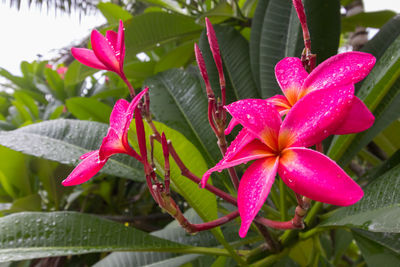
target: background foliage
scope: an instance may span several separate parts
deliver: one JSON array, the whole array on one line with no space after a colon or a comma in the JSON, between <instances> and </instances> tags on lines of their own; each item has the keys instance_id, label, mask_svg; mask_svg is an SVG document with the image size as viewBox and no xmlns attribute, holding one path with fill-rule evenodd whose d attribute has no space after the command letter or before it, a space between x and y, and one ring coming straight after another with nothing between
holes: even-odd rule
<instances>
[{"instance_id":1,"label":"background foliage","mask_svg":"<svg viewBox=\"0 0 400 267\"><path fill-rule=\"evenodd\" d=\"M69 64L65 77L46 66L47 62L21 62L22 76L15 76L1 68L0 75L8 79L7 90L0 91L0 215L0 261L9 266L40 266L161 266L232 266L236 264L260 266L272 265L283 266L399 266L400 168L400 18L390 11L360 13L349 17L341 13L341 7L349 8L352 1L304 0L314 51L319 62L341 51L351 49L347 44L359 26L378 28L379 32L360 49L377 57L376 66L365 80L357 86L357 94L375 115L375 125L368 130L355 135L337 136L325 144L326 153L341 165L364 189L365 197L354 206L341 208L314 202L305 220L307 227L301 231L270 230L272 238L283 245L281 250L272 252L262 246L262 238L254 227L245 239L239 239L237 232L240 221L234 221L213 232L203 232L193 236L187 234L155 205L144 183L144 176L140 164L124 156L113 156L99 175L87 183L71 188L62 187L60 183L78 162L80 155L99 146L106 131L111 108L117 99L127 97L129 91L114 73L97 72L75 61ZM207 102L204 86L194 62L193 43L198 42L204 56L213 88L219 88L218 76L206 38L204 20L207 15L215 26L227 79L228 102L246 98L265 98L279 93L273 70L277 61L286 56L300 56L303 47L301 28L290 0L187 1L143 0L134 2L100 3L96 6L109 21L99 31L114 29L121 18L126 26L126 51L125 72L136 88L150 86L152 111L157 124L173 142L188 168L200 176L208 168L213 166L221 158L215 137L207 124ZM181 176L174 165L171 172L175 199L192 222L207 221L232 211L233 207ZM290 190L275 183L263 212L265 217L276 220L284 220L293 216L296 203L295 197ZM235 194L225 172L212 177L216 187ZM76 1L54 1L54 6L62 5L68 11ZM244 261L238 262L232 248L239 250ZM155 154L155 159L162 163L162 155ZM130 133L132 144L136 135Z\"/></svg>"}]
</instances>

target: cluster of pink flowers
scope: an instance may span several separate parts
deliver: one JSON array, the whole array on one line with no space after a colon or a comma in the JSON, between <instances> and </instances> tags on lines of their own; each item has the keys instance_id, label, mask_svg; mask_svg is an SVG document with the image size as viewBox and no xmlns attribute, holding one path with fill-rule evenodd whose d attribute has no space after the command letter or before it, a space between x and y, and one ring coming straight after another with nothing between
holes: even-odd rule
<instances>
[{"instance_id":1,"label":"cluster of pink flowers","mask_svg":"<svg viewBox=\"0 0 400 267\"><path fill-rule=\"evenodd\" d=\"M359 185L355 182L333 161L321 153L308 148L320 143L330 135L356 133L369 128L374 123L374 117L361 100L354 96L354 84L363 79L371 70L375 63L375 58L369 54L358 52L349 52L334 56L322 63L310 73L305 70L300 59L291 57L285 58L276 65L275 75L284 94L265 99L247 99L238 101L224 107L232 116L232 120L224 133L229 134L236 125L240 124L244 127L231 144L222 160L204 174L201 184L204 188L212 172L218 171L254 160L244 173L238 189L238 208L242 220L239 236L244 237L268 195L277 173L289 188L297 193L317 201L341 206L352 205L363 197L363 192ZM133 116L134 112L147 89L136 96L130 103L125 100L119 100L115 105L110 117L110 128L99 149L81 156L83 160L63 182L65 186L80 184L94 176L104 165L110 156L117 153L125 153L141 161L146 157L145 147L141 149L141 156L129 146L127 132ZM116 73L126 80L123 70L123 62L125 51L123 26L121 21L118 32L108 31L105 37L96 31L91 32L92 50L81 48L73 48L72 53L77 60L90 67L112 71ZM222 73L222 60L217 58L217 69ZM215 33L211 30L211 40L216 43Z\"/></svg>"}]
</instances>

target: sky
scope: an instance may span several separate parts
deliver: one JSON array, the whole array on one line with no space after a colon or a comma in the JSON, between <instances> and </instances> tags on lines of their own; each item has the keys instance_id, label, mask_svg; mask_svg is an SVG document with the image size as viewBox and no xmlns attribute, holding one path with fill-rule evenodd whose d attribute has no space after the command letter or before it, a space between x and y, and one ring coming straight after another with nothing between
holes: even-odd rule
<instances>
[{"instance_id":1,"label":"sky","mask_svg":"<svg viewBox=\"0 0 400 267\"><path fill-rule=\"evenodd\" d=\"M50 59L52 55L56 55L54 51L67 45L77 43L90 34L91 30L96 27L105 23L105 19L100 12L87 16L83 16L79 22L79 15L74 13L70 15L66 14L55 14L53 8L49 13L33 8L28 8L26 2L28 1L20 0L24 3L19 11L15 8L9 8L8 2L0 1L0 67L4 68L16 75L20 75L19 65L22 60L31 61L36 60L38 54L44 55L43 59ZM400 1L390 0L364 0L364 3L366 11L373 11L377 10L390 9L400 13Z\"/></svg>"}]
</instances>

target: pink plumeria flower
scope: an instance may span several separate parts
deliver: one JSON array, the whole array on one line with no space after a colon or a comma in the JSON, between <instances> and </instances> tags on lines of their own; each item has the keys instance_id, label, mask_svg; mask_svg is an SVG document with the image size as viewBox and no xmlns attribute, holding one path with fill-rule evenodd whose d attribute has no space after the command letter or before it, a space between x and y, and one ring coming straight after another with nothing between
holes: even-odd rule
<instances>
[{"instance_id":1,"label":"pink plumeria flower","mask_svg":"<svg viewBox=\"0 0 400 267\"><path fill-rule=\"evenodd\" d=\"M253 99L241 100L226 106L227 110L244 128L230 145L225 156L217 165L206 172L201 180L203 188L212 172L255 160L245 172L240 182L238 193L238 208L242 221L239 233L241 237L245 236L253 220L268 196L277 172L287 186L298 193L314 200L335 205L345 206L353 204L362 198L363 192L359 185L352 180L336 163L321 153L307 148L319 143L337 130L357 100L354 96L354 85L350 84L339 88L333 87L322 90L316 90L308 94L301 99L291 108L283 122L279 113L272 103L261 99Z\"/></svg>"},{"instance_id":2,"label":"pink plumeria flower","mask_svg":"<svg viewBox=\"0 0 400 267\"><path fill-rule=\"evenodd\" d=\"M366 77L374 66L376 59L371 54L360 52L348 52L336 55L324 61L309 74L305 70L300 59L293 57L288 57L278 62L275 68L275 74L279 85L282 90L284 95L277 95L267 99L269 101L274 104L282 116L288 113L291 108L302 98L306 95L317 90L332 88L340 88L344 86L353 85ZM359 98L355 97L351 108L347 116L344 117L342 123L332 134L348 134L360 132L369 128L374 123L374 117L365 105ZM239 123L233 119L224 133L229 134L234 127Z\"/></svg>"},{"instance_id":3,"label":"pink plumeria flower","mask_svg":"<svg viewBox=\"0 0 400 267\"><path fill-rule=\"evenodd\" d=\"M71 52L75 59L76 59L83 64L93 68L104 70L112 71L118 74L121 78L125 79L125 75L123 71L123 63L125 55L124 30L123 22L121 20L119 24L118 32L111 31L107 31L105 37L100 33L96 30L92 30L91 37L92 50L84 48L72 48Z\"/></svg>"},{"instance_id":4,"label":"pink plumeria flower","mask_svg":"<svg viewBox=\"0 0 400 267\"><path fill-rule=\"evenodd\" d=\"M133 117L134 111L143 95L149 90L146 88L133 99L130 103L123 99L118 100L115 105L110 116L110 126L107 134L98 150L92 151L85 154L79 158L83 161L77 165L77 166L62 183L65 186L77 185L87 181L100 171L110 157L115 154L120 153L127 154L140 161L143 159L139 156L137 152L130 147L128 140L128 130Z\"/></svg>"}]
</instances>

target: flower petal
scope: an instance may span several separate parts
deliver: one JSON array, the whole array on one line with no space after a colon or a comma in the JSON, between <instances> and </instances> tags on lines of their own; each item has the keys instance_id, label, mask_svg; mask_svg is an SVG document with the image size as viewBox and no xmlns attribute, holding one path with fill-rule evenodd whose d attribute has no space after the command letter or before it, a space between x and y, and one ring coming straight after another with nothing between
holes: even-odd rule
<instances>
[{"instance_id":1,"label":"flower petal","mask_svg":"<svg viewBox=\"0 0 400 267\"><path fill-rule=\"evenodd\" d=\"M224 169L238 165L253 160L274 155L268 147L253 136L245 133L247 135L238 136L232 143L229 147L223 159L212 168L205 172L202 178L201 185L204 188L210 175L216 171L221 171ZM241 133L243 133L243 129Z\"/></svg>"},{"instance_id":2,"label":"flower petal","mask_svg":"<svg viewBox=\"0 0 400 267\"><path fill-rule=\"evenodd\" d=\"M97 149L96 151L95 151L88 156L81 162L76 166L76 167L70 174L62 183L62 185L66 186L70 186L77 185L83 183L87 181L100 171L99 170L105 165L107 159L102 161L99 158L99 154Z\"/></svg>"},{"instance_id":3,"label":"flower petal","mask_svg":"<svg viewBox=\"0 0 400 267\"><path fill-rule=\"evenodd\" d=\"M314 91L306 95L294 105L287 115L282 124L279 136L279 145L281 149L292 146L301 147L308 147L317 144L334 132L344 120L353 103L354 94L354 85L350 85L340 88L332 88Z\"/></svg>"},{"instance_id":4,"label":"flower petal","mask_svg":"<svg viewBox=\"0 0 400 267\"><path fill-rule=\"evenodd\" d=\"M140 101L143 96L148 92L149 88L147 87L144 89L138 94L133 98L128 107L126 113L125 117L126 119L125 124L123 130L123 141L127 143L127 133L133 117L134 109L136 108Z\"/></svg>"},{"instance_id":5,"label":"flower petal","mask_svg":"<svg viewBox=\"0 0 400 267\"><path fill-rule=\"evenodd\" d=\"M356 133L363 131L369 128L373 125L374 121L374 116L365 105L358 97L354 97L352 105L344 121L340 124L339 128L334 131L334 134L339 135L349 134Z\"/></svg>"},{"instance_id":6,"label":"flower petal","mask_svg":"<svg viewBox=\"0 0 400 267\"><path fill-rule=\"evenodd\" d=\"M127 153L127 149L123 146L122 139L116 132L113 128L109 128L106 137L104 137L101 145L99 151L99 156L100 160L104 160L112 155L119 153Z\"/></svg>"},{"instance_id":7,"label":"flower petal","mask_svg":"<svg viewBox=\"0 0 400 267\"><path fill-rule=\"evenodd\" d=\"M244 174L240 182L238 193L238 208L242 222L239 232L239 236L243 238L245 237L252 222L264 203L269 193L275 178L279 162L278 157L271 157L264 159L260 159L251 164Z\"/></svg>"},{"instance_id":8,"label":"flower petal","mask_svg":"<svg viewBox=\"0 0 400 267\"><path fill-rule=\"evenodd\" d=\"M112 47L115 53L117 60L119 61L120 48L117 43L118 35L119 34L114 31L111 30L107 31L106 32L106 38L109 42L109 43Z\"/></svg>"},{"instance_id":9,"label":"flower petal","mask_svg":"<svg viewBox=\"0 0 400 267\"><path fill-rule=\"evenodd\" d=\"M124 30L125 32L124 26L122 20L120 20L119 25L118 32L117 43L116 45L117 49L116 51L118 60L119 60L120 68L121 72L123 70L123 66L125 54L125 50L124 35Z\"/></svg>"},{"instance_id":10,"label":"flower petal","mask_svg":"<svg viewBox=\"0 0 400 267\"><path fill-rule=\"evenodd\" d=\"M119 99L115 104L111 113L110 118L110 128L113 128L114 130L121 139L126 124L127 124L128 119L133 116L133 112L129 114L128 113L128 108L130 104L129 102L124 99Z\"/></svg>"},{"instance_id":11,"label":"flower petal","mask_svg":"<svg viewBox=\"0 0 400 267\"><path fill-rule=\"evenodd\" d=\"M314 200L330 204L344 206L352 205L362 198L363 192L360 186L354 181L333 161L324 155L316 151L304 148L293 147L283 151L282 156L279 163L278 172L280 176L288 187L292 189L297 193L305 196Z\"/></svg>"},{"instance_id":12,"label":"flower petal","mask_svg":"<svg viewBox=\"0 0 400 267\"><path fill-rule=\"evenodd\" d=\"M282 95L276 95L267 99L266 100L274 105L277 110L281 116L285 115L290 110L292 106L288 101L286 97Z\"/></svg>"},{"instance_id":13,"label":"flower petal","mask_svg":"<svg viewBox=\"0 0 400 267\"><path fill-rule=\"evenodd\" d=\"M115 51L114 50L105 37L96 30L93 30L91 36L91 42L93 50L93 51L98 59L106 66L111 70L119 74L120 73L120 69L119 62L116 57Z\"/></svg>"},{"instance_id":14,"label":"flower petal","mask_svg":"<svg viewBox=\"0 0 400 267\"><path fill-rule=\"evenodd\" d=\"M279 114L274 105L265 100L261 99L247 99L237 101L225 107L230 114L246 128L255 135L263 142L268 145L272 149L276 149L277 141L279 130L281 123L281 118Z\"/></svg>"},{"instance_id":15,"label":"flower petal","mask_svg":"<svg viewBox=\"0 0 400 267\"><path fill-rule=\"evenodd\" d=\"M302 86L305 80L308 75L307 71L304 69L301 59L294 57L287 57L278 62L275 68L275 75L278 83L286 97L288 101L292 106L299 99L303 96L302 92Z\"/></svg>"},{"instance_id":16,"label":"flower petal","mask_svg":"<svg viewBox=\"0 0 400 267\"><path fill-rule=\"evenodd\" d=\"M224 131L225 136L226 135L230 134L233 129L239 124L240 124L240 122L233 118L232 118L227 127Z\"/></svg>"},{"instance_id":17,"label":"flower petal","mask_svg":"<svg viewBox=\"0 0 400 267\"><path fill-rule=\"evenodd\" d=\"M376 60L373 55L366 53L353 51L339 54L329 58L323 62L309 74L303 85L304 88L310 90L314 90L333 87L341 87L350 84L356 83L366 77L374 66Z\"/></svg>"},{"instance_id":18,"label":"flower petal","mask_svg":"<svg viewBox=\"0 0 400 267\"><path fill-rule=\"evenodd\" d=\"M100 69L105 70L111 70L101 62L96 56L93 51L85 48L73 48L75 47L71 48L71 53L75 59L79 61L81 63L92 68Z\"/></svg>"}]
</instances>

